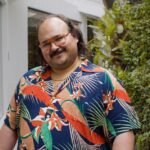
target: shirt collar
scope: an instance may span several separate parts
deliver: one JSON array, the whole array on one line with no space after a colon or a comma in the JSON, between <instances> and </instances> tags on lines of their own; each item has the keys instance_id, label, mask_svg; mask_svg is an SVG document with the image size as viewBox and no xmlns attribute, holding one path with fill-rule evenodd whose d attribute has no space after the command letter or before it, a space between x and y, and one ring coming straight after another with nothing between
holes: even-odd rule
<instances>
[{"instance_id":1,"label":"shirt collar","mask_svg":"<svg viewBox=\"0 0 150 150\"><path fill-rule=\"evenodd\" d=\"M82 72L90 72L88 73L92 72L90 73L95 72L104 72L104 69L103 68L92 63L87 59L85 59L81 64L79 67ZM51 77L51 68L47 65L43 67L42 68L41 72L41 76L43 79L47 79ZM77 68L76 70L78 70Z\"/></svg>"}]
</instances>

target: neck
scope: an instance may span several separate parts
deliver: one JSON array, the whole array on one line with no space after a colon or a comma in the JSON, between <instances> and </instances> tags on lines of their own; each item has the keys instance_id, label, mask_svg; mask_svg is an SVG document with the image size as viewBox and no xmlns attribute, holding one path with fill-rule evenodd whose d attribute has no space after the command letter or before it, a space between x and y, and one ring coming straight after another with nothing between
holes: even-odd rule
<instances>
[{"instance_id":1,"label":"neck","mask_svg":"<svg viewBox=\"0 0 150 150\"><path fill-rule=\"evenodd\" d=\"M54 69L53 67L52 71L52 75L51 76L54 81L62 81L66 79L81 63L81 59L80 58L76 58L76 60L69 66L68 67L61 70L59 69Z\"/></svg>"}]
</instances>

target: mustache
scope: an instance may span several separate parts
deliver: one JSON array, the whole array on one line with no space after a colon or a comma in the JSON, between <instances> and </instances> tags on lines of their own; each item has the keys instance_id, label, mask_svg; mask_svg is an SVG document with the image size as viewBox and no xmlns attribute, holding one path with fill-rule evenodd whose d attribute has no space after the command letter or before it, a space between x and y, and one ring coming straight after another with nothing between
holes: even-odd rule
<instances>
[{"instance_id":1,"label":"mustache","mask_svg":"<svg viewBox=\"0 0 150 150\"><path fill-rule=\"evenodd\" d=\"M49 54L50 57L54 57L54 56L59 54L64 51L66 51L66 49L64 48L58 48L58 49L51 51Z\"/></svg>"}]
</instances>

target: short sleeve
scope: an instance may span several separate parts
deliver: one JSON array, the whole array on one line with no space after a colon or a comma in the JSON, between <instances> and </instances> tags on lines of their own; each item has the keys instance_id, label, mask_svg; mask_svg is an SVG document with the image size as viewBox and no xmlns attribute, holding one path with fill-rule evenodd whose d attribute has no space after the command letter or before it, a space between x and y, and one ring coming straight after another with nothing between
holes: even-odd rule
<instances>
[{"instance_id":1,"label":"short sleeve","mask_svg":"<svg viewBox=\"0 0 150 150\"><path fill-rule=\"evenodd\" d=\"M20 85L18 85L15 92L12 97L11 96L10 102L7 109L6 114L6 118L5 116L4 122L6 126L13 130L16 130L18 126L17 122L18 118L19 111L20 109L19 110L18 95L18 88L19 90L18 86Z\"/></svg>"},{"instance_id":2,"label":"short sleeve","mask_svg":"<svg viewBox=\"0 0 150 150\"><path fill-rule=\"evenodd\" d=\"M140 123L136 113L134 109L131 105L131 101L126 91L123 87L117 80L110 72L106 72L104 82L105 80L103 87L104 85L103 102L105 107L106 117L107 126L109 138L111 139L122 133L126 132L130 130L139 129L140 127Z\"/></svg>"},{"instance_id":3,"label":"short sleeve","mask_svg":"<svg viewBox=\"0 0 150 150\"><path fill-rule=\"evenodd\" d=\"M13 130L17 129L16 128L16 113L17 109L15 100L15 96L13 95L10 102L6 113L6 117L4 121L6 126L7 126Z\"/></svg>"}]
</instances>

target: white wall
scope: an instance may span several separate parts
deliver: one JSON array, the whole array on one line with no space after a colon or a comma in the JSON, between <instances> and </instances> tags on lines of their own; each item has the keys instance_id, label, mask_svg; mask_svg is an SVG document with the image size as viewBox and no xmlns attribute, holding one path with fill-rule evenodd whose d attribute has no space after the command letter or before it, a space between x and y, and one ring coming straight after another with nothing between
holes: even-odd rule
<instances>
[{"instance_id":1,"label":"white wall","mask_svg":"<svg viewBox=\"0 0 150 150\"><path fill-rule=\"evenodd\" d=\"M41 10L49 13L58 14L62 14L66 16L67 17L80 22L81 20L79 12L75 4L74 6L72 3L69 3L64 0L28 0L28 6L32 8L34 8L38 10Z\"/></svg>"},{"instance_id":2,"label":"white wall","mask_svg":"<svg viewBox=\"0 0 150 150\"><path fill-rule=\"evenodd\" d=\"M97 17L101 17L104 13L104 7L103 0L64 0L66 1L75 5L76 5L79 11L79 12L84 14L93 16Z\"/></svg>"},{"instance_id":3,"label":"white wall","mask_svg":"<svg viewBox=\"0 0 150 150\"><path fill-rule=\"evenodd\" d=\"M2 11L2 5L0 2L0 70L2 70L2 25L1 27L2 23L2 16L1 13L2 15L1 9ZM0 71L0 118L2 115L2 86L3 88L2 83L2 74Z\"/></svg>"},{"instance_id":4,"label":"white wall","mask_svg":"<svg viewBox=\"0 0 150 150\"><path fill-rule=\"evenodd\" d=\"M2 95L2 106L4 112L8 106L8 103L12 94L13 94L16 85L19 79L24 72L27 71L27 63L28 65L27 58L27 2L23 0L8 0L6 4L4 4L0 7L1 15L1 37L2 47L0 51L1 51L2 63L2 69L0 73L2 78L2 91L1 89Z\"/></svg>"},{"instance_id":5,"label":"white wall","mask_svg":"<svg viewBox=\"0 0 150 150\"><path fill-rule=\"evenodd\" d=\"M3 4L7 3L7 0L0 0L0 3Z\"/></svg>"}]
</instances>

